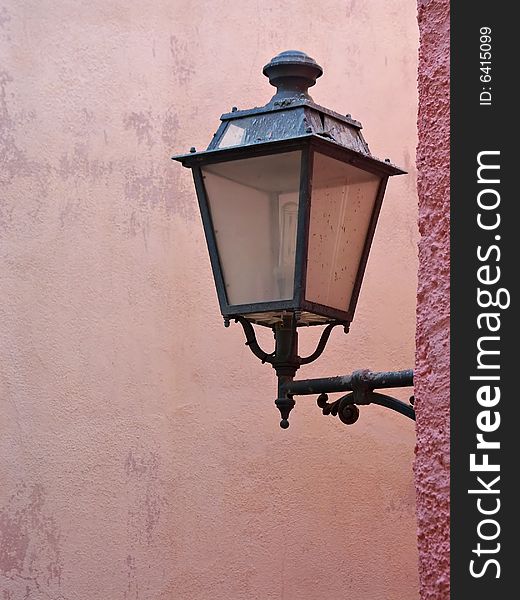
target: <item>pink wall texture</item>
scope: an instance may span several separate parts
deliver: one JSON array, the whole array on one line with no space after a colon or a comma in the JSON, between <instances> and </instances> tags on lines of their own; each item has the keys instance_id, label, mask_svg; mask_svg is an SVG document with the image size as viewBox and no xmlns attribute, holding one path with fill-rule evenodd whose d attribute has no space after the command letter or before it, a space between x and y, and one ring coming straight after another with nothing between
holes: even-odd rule
<instances>
[{"instance_id":1,"label":"pink wall texture","mask_svg":"<svg viewBox=\"0 0 520 600\"><path fill-rule=\"evenodd\" d=\"M378 407L366 407L357 424L349 428L321 414L312 398L299 400L288 431L279 430L273 372L249 354L238 326L223 329L190 173L168 159L171 154L207 145L222 112L266 103L273 93L260 69L276 53L291 48L305 50L326 68L313 92L315 101L362 120L373 153L405 167L410 175L391 180L350 335L335 332L323 359L300 372L303 377L334 375L360 368L397 369L413 367L417 260L415 164L417 101L417 10L413 0L288 1L161 0L23 1L6 0L0 9L1 68L0 79L0 260L0 599L5 600L270 600L362 599L367 600L416 600L418 593L415 492L412 469L415 432L412 422ZM430 322L424 317L419 334L419 359L425 383L424 353ZM318 332L302 333L303 352L310 352ZM424 518L428 489L421 488L422 534L427 532ZM426 468L419 453L416 471ZM422 419L430 419L422 399Z\"/></svg>"},{"instance_id":2,"label":"pink wall texture","mask_svg":"<svg viewBox=\"0 0 520 600\"><path fill-rule=\"evenodd\" d=\"M419 248L419 272L416 340L417 344L415 388L417 417L417 448L415 465L420 562L421 600L443 600L449 598L449 547L450 541L449 514L450 404L449 336L450 294L449 268L450 264L449 187L450 160L449 153L449 97L450 57L449 53L450 25L449 2L445 0L420 0L419 5L420 44L419 78L419 112L418 119L419 141L417 154L419 205L419 226L421 237Z\"/></svg>"}]
</instances>

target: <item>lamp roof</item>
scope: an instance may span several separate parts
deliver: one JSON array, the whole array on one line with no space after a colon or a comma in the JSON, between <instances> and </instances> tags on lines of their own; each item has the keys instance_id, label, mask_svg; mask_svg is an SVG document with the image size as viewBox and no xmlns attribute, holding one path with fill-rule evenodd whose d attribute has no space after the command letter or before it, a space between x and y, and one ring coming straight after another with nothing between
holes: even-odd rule
<instances>
[{"instance_id":1,"label":"lamp roof","mask_svg":"<svg viewBox=\"0 0 520 600\"><path fill-rule=\"evenodd\" d=\"M199 161L195 158L212 155L217 151L252 147L279 141L287 141L311 136L326 140L337 146L354 152L385 167L386 172L390 166L389 176L405 172L388 161L381 161L373 156L361 132L362 125L349 114L343 115L316 104L309 95L307 91L323 73L322 67L312 58L303 52L295 50L288 50L276 55L263 69L263 73L268 77L271 84L277 88L277 92L265 106L240 110L233 106L232 111L221 115L221 123L206 150L198 153L193 147L190 153L172 157L188 167Z\"/></svg>"}]
</instances>

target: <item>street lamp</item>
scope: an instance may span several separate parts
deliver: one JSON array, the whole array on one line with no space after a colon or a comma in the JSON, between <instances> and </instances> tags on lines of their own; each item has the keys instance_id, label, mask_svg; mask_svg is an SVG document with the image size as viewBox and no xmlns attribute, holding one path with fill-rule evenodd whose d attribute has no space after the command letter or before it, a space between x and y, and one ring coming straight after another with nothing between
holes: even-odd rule
<instances>
[{"instance_id":1,"label":"street lamp","mask_svg":"<svg viewBox=\"0 0 520 600\"><path fill-rule=\"evenodd\" d=\"M381 161L373 157L361 133L361 125L358 121L315 104L307 91L324 72L314 59L300 51L286 51L273 58L262 70L278 91L264 107L233 111L221 116L221 124L207 149L173 157L192 170L221 311L226 327L232 319L242 325L248 346L257 357L273 366L279 380L277 404L282 417L281 426L287 429L289 414L295 403L293 396L320 393L318 404L325 414L337 415L346 424L355 423L359 414L357 404L379 403L414 418L413 407L388 396L375 393L375 388L412 386L412 371L375 374L361 370L349 376L314 380L293 381L298 368L317 359L324 350L333 327L341 324L347 333L353 317L388 177L406 173L388 160ZM305 358L298 355L298 327L325 326L315 352ZM272 328L276 347L272 353L263 352L256 339L254 324ZM332 404L328 403L327 392L352 391Z\"/></svg>"}]
</instances>

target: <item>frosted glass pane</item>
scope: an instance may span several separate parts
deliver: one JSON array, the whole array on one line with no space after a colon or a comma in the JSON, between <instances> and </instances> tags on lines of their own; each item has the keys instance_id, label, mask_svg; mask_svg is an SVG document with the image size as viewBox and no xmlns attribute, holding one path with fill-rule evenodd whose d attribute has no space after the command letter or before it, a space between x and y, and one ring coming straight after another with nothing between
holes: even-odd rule
<instances>
[{"instance_id":1,"label":"frosted glass pane","mask_svg":"<svg viewBox=\"0 0 520 600\"><path fill-rule=\"evenodd\" d=\"M344 311L348 309L360 261L380 182L379 177L316 152L314 159L311 204L306 295L307 300Z\"/></svg>"},{"instance_id":2,"label":"frosted glass pane","mask_svg":"<svg viewBox=\"0 0 520 600\"><path fill-rule=\"evenodd\" d=\"M227 128L224 135L220 141L218 146L221 148L225 148L242 144L246 133L246 129L237 124L230 123Z\"/></svg>"},{"instance_id":3,"label":"frosted glass pane","mask_svg":"<svg viewBox=\"0 0 520 600\"><path fill-rule=\"evenodd\" d=\"M202 170L229 304L246 304L260 302L292 299L294 291L294 279L296 236L299 196L301 151L262 157L258 157L206 166Z\"/></svg>"}]
</instances>

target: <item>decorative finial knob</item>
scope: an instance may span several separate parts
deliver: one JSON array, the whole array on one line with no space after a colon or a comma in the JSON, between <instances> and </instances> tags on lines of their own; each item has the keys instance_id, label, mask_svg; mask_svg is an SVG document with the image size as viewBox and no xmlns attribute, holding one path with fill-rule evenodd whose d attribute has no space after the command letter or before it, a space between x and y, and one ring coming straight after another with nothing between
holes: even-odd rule
<instances>
[{"instance_id":1,"label":"decorative finial knob","mask_svg":"<svg viewBox=\"0 0 520 600\"><path fill-rule=\"evenodd\" d=\"M307 92L309 87L315 85L317 78L323 74L323 70L321 66L317 64L315 60L303 52L294 50L288 50L279 54L270 61L263 69L263 74L269 78L269 82L277 88L277 92L271 100L271 102L288 98L301 97L312 100Z\"/></svg>"}]
</instances>

